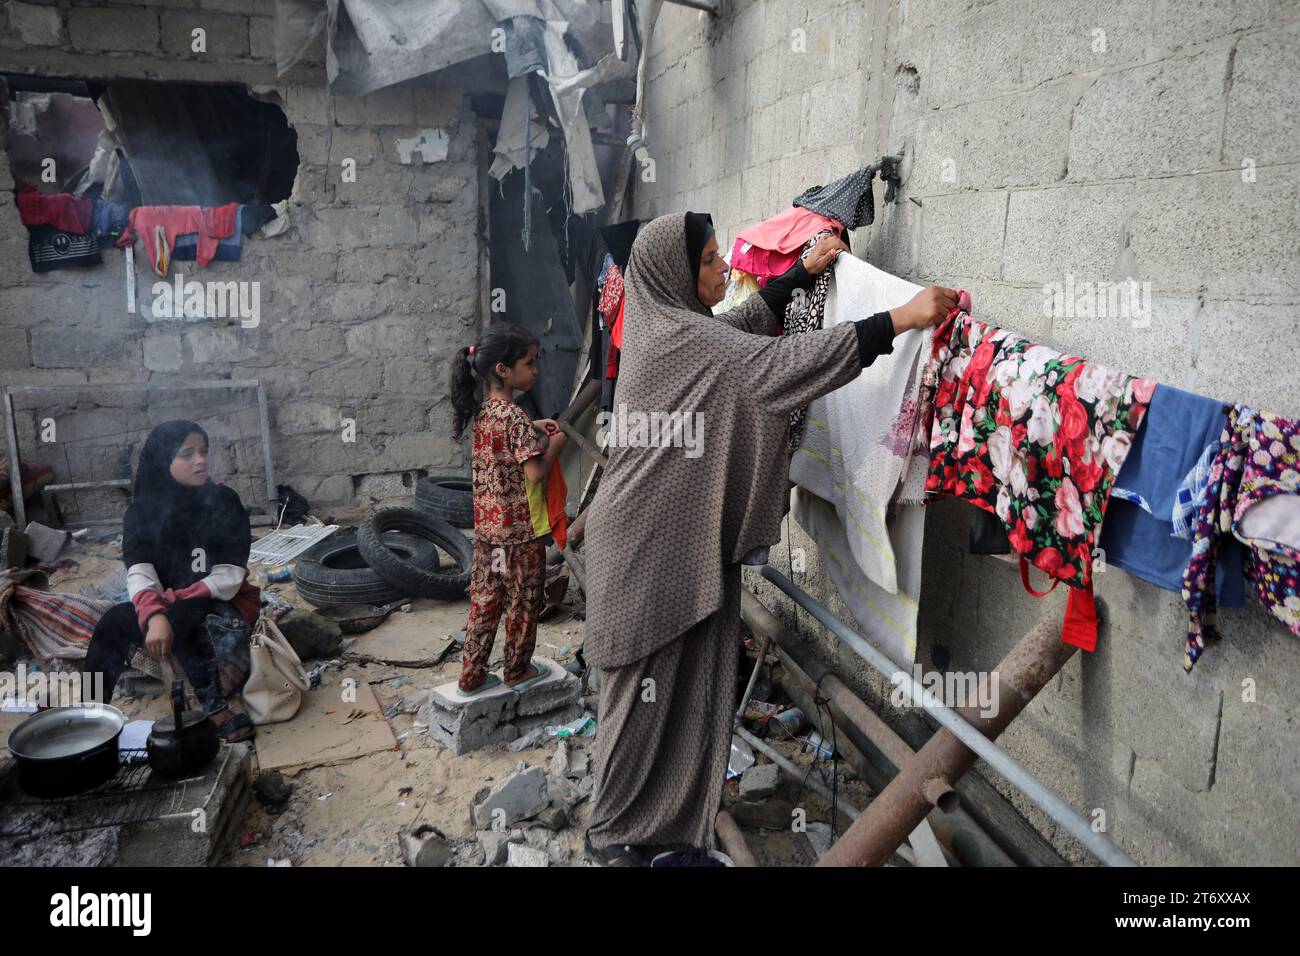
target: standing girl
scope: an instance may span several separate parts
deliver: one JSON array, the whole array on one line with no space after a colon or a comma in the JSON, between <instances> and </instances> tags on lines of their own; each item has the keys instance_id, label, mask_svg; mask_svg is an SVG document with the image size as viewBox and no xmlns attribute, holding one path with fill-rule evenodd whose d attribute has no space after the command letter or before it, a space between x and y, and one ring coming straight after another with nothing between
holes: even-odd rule
<instances>
[{"instance_id":1,"label":"standing girl","mask_svg":"<svg viewBox=\"0 0 1300 956\"><path fill-rule=\"evenodd\" d=\"M489 327L474 345L460 349L452 361L450 395L454 411L453 437L459 442L472 419L472 485L474 506L475 540L469 588L470 604L459 689L465 697L501 684L501 679L487 671L499 620L504 612L506 628L504 681L517 690L546 678L547 672L532 663L537 620L543 605L545 570L544 536L550 531L545 519L543 483L566 438L551 419L532 421L514 400L514 392L527 392L538 378L538 340L519 326L502 321ZM549 436L545 447L539 434Z\"/></svg>"}]
</instances>

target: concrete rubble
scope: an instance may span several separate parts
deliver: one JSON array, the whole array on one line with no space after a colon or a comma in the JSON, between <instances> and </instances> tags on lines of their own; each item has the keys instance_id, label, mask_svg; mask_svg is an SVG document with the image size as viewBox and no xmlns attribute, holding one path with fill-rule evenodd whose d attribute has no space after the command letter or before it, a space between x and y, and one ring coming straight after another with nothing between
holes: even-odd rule
<instances>
[{"instance_id":1,"label":"concrete rubble","mask_svg":"<svg viewBox=\"0 0 1300 956\"><path fill-rule=\"evenodd\" d=\"M553 661L539 656L534 661L549 668L549 676L541 682L517 692L504 684L468 698L459 697L454 679L431 689L427 705L421 708L418 716L427 726L428 733L455 754L460 755L498 743L510 743L553 725L563 724L582 715L582 709L578 701L581 682ZM530 739L542 740L540 732Z\"/></svg>"},{"instance_id":2,"label":"concrete rubble","mask_svg":"<svg viewBox=\"0 0 1300 956\"><path fill-rule=\"evenodd\" d=\"M546 774L540 767L530 767L513 774L494 788L477 793L471 808L471 820L476 827L482 829L502 829L522 820L529 819L543 810L550 802Z\"/></svg>"}]
</instances>

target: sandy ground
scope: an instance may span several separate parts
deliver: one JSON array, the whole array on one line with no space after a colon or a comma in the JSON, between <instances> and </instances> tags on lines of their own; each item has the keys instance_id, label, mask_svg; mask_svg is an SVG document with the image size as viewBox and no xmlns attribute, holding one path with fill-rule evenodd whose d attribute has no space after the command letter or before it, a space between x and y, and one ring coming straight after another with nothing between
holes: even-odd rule
<instances>
[{"instance_id":1,"label":"sandy ground","mask_svg":"<svg viewBox=\"0 0 1300 956\"><path fill-rule=\"evenodd\" d=\"M419 824L431 824L443 832L457 852L454 865L482 865L483 859L468 812L473 794L504 779L522 765L547 767L559 742L546 737L537 747L512 753L505 744L460 756L451 754L413 724L430 687L457 677L460 662L454 653L442 666L418 668L343 660L322 672L322 686L341 685L346 678L369 684L386 715L399 747L326 766L307 765L284 773L294 792L284 808L273 813L255 800L241 829L242 837L221 862L233 866L267 866L269 860L288 861L294 866L404 866L399 834ZM572 661L583 640L582 598L573 583L561 609L538 625L537 652L562 663ZM441 637L465 624L469 599L450 602L417 599L408 614L397 614L360 639L382 634L386 628ZM120 568L120 549L113 543L72 543L60 557L78 561L78 567L51 574L53 590L75 592L87 583L101 581ZM816 856L805 834L785 831L745 831L752 849L764 865L808 866ZM552 865L585 865L581 848L591 802L589 798L576 806L570 827L555 834L537 825L523 828L529 844L552 846ZM809 821L830 821L828 802L784 774L776 797L790 800L807 809ZM157 718L167 710L164 695L148 693L141 696L117 696L113 702L130 717ZM841 765L839 783L841 798L858 807L866 805L867 790ZM800 753L797 742L775 744L802 767L810 767L812 756ZM594 738L571 738L570 748L594 761ZM308 608L288 582L274 586L294 605ZM737 800L737 782L726 784L724 807ZM350 515L338 514L335 523L347 524Z\"/></svg>"}]
</instances>

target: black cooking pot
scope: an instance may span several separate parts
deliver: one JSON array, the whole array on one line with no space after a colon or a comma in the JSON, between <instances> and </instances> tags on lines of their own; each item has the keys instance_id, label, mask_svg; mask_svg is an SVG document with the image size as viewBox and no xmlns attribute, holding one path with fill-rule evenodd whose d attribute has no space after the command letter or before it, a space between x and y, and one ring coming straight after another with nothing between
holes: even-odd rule
<instances>
[{"instance_id":1,"label":"black cooking pot","mask_svg":"<svg viewBox=\"0 0 1300 956\"><path fill-rule=\"evenodd\" d=\"M180 777L194 772L209 764L220 748L216 725L202 709L186 711L184 707L184 686L182 680L174 676L174 672L169 665L166 670L172 673L171 694L173 714L155 721L146 744L149 765L154 772L165 777Z\"/></svg>"},{"instance_id":2,"label":"black cooking pot","mask_svg":"<svg viewBox=\"0 0 1300 956\"><path fill-rule=\"evenodd\" d=\"M111 706L102 703L45 710L28 718L11 733L8 744L10 751L18 762L20 788L29 795L47 798L68 796L89 790L115 776L119 767L118 741L127 720L123 713Z\"/></svg>"}]
</instances>

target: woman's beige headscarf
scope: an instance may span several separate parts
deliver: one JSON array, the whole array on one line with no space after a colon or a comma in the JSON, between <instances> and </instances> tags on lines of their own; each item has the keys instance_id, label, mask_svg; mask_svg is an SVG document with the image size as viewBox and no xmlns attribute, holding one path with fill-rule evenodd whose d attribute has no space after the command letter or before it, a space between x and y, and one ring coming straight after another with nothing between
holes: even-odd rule
<instances>
[{"instance_id":1,"label":"woman's beige headscarf","mask_svg":"<svg viewBox=\"0 0 1300 956\"><path fill-rule=\"evenodd\" d=\"M776 318L757 294L730 312L715 317L697 298L697 277L687 254L684 214L662 216L643 227L633 245L625 282L625 326L613 416L634 423L636 414L678 415L683 421L678 444L653 447L613 445L585 528L587 618L584 648L586 660L602 668L620 667L656 651L721 607L724 566L738 563L753 548L778 543L788 493L786 440L790 412L851 381L861 370L853 323L791 337L776 337Z\"/></svg>"}]
</instances>

